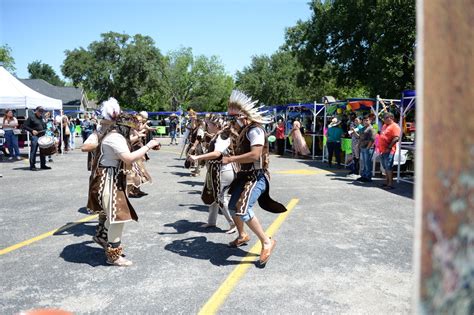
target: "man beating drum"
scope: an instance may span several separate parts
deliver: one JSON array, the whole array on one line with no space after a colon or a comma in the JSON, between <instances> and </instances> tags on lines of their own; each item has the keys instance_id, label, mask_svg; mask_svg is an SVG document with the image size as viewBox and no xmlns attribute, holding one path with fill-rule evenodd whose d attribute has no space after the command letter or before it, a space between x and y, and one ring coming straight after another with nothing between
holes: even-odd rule
<instances>
[{"instance_id":1,"label":"man beating drum","mask_svg":"<svg viewBox=\"0 0 474 315\"><path fill-rule=\"evenodd\" d=\"M43 107L39 106L35 109L33 116L30 117L29 116L24 125L24 129L31 133L30 160L30 170L35 171L39 170L35 167L36 162L36 157L39 145L38 142L39 138L44 135L46 129L46 125L42 117L44 111ZM52 168L46 165L46 156L40 149L40 165L41 169L50 169Z\"/></svg>"}]
</instances>

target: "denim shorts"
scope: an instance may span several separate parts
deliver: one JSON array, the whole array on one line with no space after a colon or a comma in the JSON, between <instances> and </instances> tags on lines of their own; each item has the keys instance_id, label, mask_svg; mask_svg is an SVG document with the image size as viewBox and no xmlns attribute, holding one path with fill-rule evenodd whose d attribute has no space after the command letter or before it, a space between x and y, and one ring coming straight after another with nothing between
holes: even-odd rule
<instances>
[{"instance_id":1,"label":"denim shorts","mask_svg":"<svg viewBox=\"0 0 474 315\"><path fill-rule=\"evenodd\" d=\"M392 169L394 161L394 153L382 153L380 157L380 161L383 168L387 171L392 171Z\"/></svg>"},{"instance_id":2,"label":"denim shorts","mask_svg":"<svg viewBox=\"0 0 474 315\"><path fill-rule=\"evenodd\" d=\"M257 175L257 180L255 186L252 190L249 198L247 210L246 214L242 216L240 214L239 216L245 223L254 217L253 207L258 200L261 195L266 189L266 181L264 173ZM229 203L229 211L232 216L236 216L236 205L241 194L243 189L243 185L234 188Z\"/></svg>"}]
</instances>

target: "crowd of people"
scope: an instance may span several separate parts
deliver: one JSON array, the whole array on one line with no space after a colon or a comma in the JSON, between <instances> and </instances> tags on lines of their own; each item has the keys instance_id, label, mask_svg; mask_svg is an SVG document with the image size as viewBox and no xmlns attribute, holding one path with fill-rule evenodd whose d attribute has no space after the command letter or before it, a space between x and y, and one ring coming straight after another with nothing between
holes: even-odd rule
<instances>
[{"instance_id":1,"label":"crowd of people","mask_svg":"<svg viewBox=\"0 0 474 315\"><path fill-rule=\"evenodd\" d=\"M191 174L196 177L206 165L206 176L201 200L210 207L208 218L203 228L216 227L218 213L222 212L228 224L227 234L238 233L233 241L228 243L228 247L238 247L250 242L250 235L245 228L245 224L255 234L262 244L259 262L263 267L270 257L276 242L265 233L253 209L257 200L263 209L273 213L280 213L286 211L285 207L271 198L268 163L269 159L269 145L264 126L269 120L257 110L257 102L239 91L233 91L229 99L227 117L212 115L201 118L193 111L189 110L189 120L186 126L186 151L185 167L191 168ZM149 149L159 150L161 145L155 138L147 139L152 130L147 124L147 113L143 112L133 115L121 112L118 102L112 98L103 103L102 112L103 117L96 129L85 141L81 149L88 154L90 168L89 191L87 207L90 211L99 215L99 221L93 240L104 248L107 263L116 266L129 266L133 263L123 255L122 236L125 223L138 219L137 213L129 200L132 196L141 197L147 193L140 194L140 186L151 181L151 177L146 170ZM170 146L176 141L172 135ZM172 115L170 123L177 118Z\"/></svg>"},{"instance_id":2,"label":"crowd of people","mask_svg":"<svg viewBox=\"0 0 474 315\"><path fill-rule=\"evenodd\" d=\"M271 118L258 111L257 102L239 91L233 91L228 102L227 117L214 114L200 117L192 109L188 113L183 151L185 158L184 167L189 168L191 176L198 176L203 168L207 169L201 199L209 208L208 220L201 228L216 227L218 213L222 213L228 225L227 234L237 233L237 237L227 245L231 247L239 247L249 242L250 236L246 230L245 225L255 234L262 244L259 263L265 266L277 242L266 235L253 209L256 202L265 210L274 213L286 212L285 207L270 197L269 163L270 139L274 134L274 150L283 156L286 141L285 122L279 118L275 124ZM86 115L82 121L76 121L65 116L53 120L50 113L39 106L24 124L22 128L31 134L30 170L36 170L35 162L38 149L43 137L60 138L52 147L61 147L65 154L70 148L74 149L75 125L80 124L83 138L82 151L88 152L89 192L87 207L90 211L99 215L99 220L93 240L104 248L107 263L116 266L129 266L133 263L123 255L122 236L125 223L139 218L129 198L139 198L148 195L140 189L145 183L151 183L152 179L146 168L146 162L149 158L148 153L151 149L159 150L161 145L153 136L155 129L148 125L148 115L145 111L134 115L122 112L117 101L111 98L103 103L100 121ZM352 173L362 175L357 179L363 182L371 181L373 153L377 151L386 174L385 188L393 189L392 167L396 144L401 130L394 121L394 115L386 111L383 117L384 125L380 133L374 132L374 116L353 117L344 130L338 117L333 117L324 133L327 137L328 163L331 168L334 155L337 166L341 167L341 140L344 134L352 138ZM289 133L292 140L293 157L308 156L310 152L303 136L301 122L296 118ZM18 129L18 122L11 111L7 111L3 123L11 158L19 158L14 129ZM178 117L173 114L169 118L170 145L177 144L176 135L179 125ZM55 150L40 150L40 169L51 169L46 163L46 155L50 159Z\"/></svg>"}]
</instances>

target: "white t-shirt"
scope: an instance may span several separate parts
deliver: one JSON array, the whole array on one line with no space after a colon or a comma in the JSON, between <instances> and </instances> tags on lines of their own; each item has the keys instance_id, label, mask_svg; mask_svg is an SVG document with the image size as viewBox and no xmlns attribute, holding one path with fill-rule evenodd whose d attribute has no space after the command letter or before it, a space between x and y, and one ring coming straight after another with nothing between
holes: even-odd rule
<instances>
[{"instance_id":1,"label":"white t-shirt","mask_svg":"<svg viewBox=\"0 0 474 315\"><path fill-rule=\"evenodd\" d=\"M219 135L216 140L215 145L214 152L220 152L223 154L227 153L228 149L230 145L230 138L226 139L227 140L222 139L220 135ZM221 171L232 170L232 164L229 163L221 166Z\"/></svg>"},{"instance_id":2,"label":"white t-shirt","mask_svg":"<svg viewBox=\"0 0 474 315\"><path fill-rule=\"evenodd\" d=\"M128 145L125 138L121 134L114 132L109 133L111 134L106 135L102 142L102 152L103 154L100 163L101 165L106 166L118 167L120 162L119 154L123 153L130 152Z\"/></svg>"},{"instance_id":3,"label":"white t-shirt","mask_svg":"<svg viewBox=\"0 0 474 315\"><path fill-rule=\"evenodd\" d=\"M247 133L247 138L250 142L250 146L262 145L262 147L265 143L265 133L263 129L259 127L252 127ZM263 168L262 161L262 156L261 156L258 161L254 162L254 169L258 170Z\"/></svg>"},{"instance_id":4,"label":"white t-shirt","mask_svg":"<svg viewBox=\"0 0 474 315\"><path fill-rule=\"evenodd\" d=\"M98 145L98 139L97 132L96 134L95 132L91 134L86 140L83 144L91 144Z\"/></svg>"},{"instance_id":5,"label":"white t-shirt","mask_svg":"<svg viewBox=\"0 0 474 315\"><path fill-rule=\"evenodd\" d=\"M199 128L197 132L197 137L199 137L203 138L205 134L203 129L201 128Z\"/></svg>"}]
</instances>

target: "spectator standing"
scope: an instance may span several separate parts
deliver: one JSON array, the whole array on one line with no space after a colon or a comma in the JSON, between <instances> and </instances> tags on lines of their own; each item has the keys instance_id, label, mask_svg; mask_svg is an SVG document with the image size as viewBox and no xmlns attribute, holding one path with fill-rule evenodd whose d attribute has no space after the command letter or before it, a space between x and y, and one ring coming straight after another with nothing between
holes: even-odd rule
<instances>
[{"instance_id":1,"label":"spectator standing","mask_svg":"<svg viewBox=\"0 0 474 315\"><path fill-rule=\"evenodd\" d=\"M64 153L66 153L69 151L70 131L69 121L67 117L68 116L62 116L62 133L60 136L60 138L58 150L59 153L62 153L62 145L64 142Z\"/></svg>"},{"instance_id":2,"label":"spectator standing","mask_svg":"<svg viewBox=\"0 0 474 315\"><path fill-rule=\"evenodd\" d=\"M17 130L18 124L17 118L14 115L13 110L6 110L2 125L2 127L5 133L5 138L9 151L9 155L10 155L8 159L12 161L15 156L15 159L20 160L20 155L18 143L18 136L17 134L19 130L18 128Z\"/></svg>"},{"instance_id":3,"label":"spectator standing","mask_svg":"<svg viewBox=\"0 0 474 315\"><path fill-rule=\"evenodd\" d=\"M73 117L68 116L69 124L70 135L69 144L70 149L73 150L75 149L75 135L76 129L75 120L71 118Z\"/></svg>"},{"instance_id":4,"label":"spectator standing","mask_svg":"<svg viewBox=\"0 0 474 315\"><path fill-rule=\"evenodd\" d=\"M362 122L360 118L356 116L352 122L350 126L350 129L348 133L351 135L351 144L352 156L354 165L354 169L348 174L352 174L359 175L360 154L359 145L360 132L363 130Z\"/></svg>"},{"instance_id":5,"label":"spectator standing","mask_svg":"<svg viewBox=\"0 0 474 315\"><path fill-rule=\"evenodd\" d=\"M362 161L362 167L361 176L356 180L364 182L371 182L372 168L372 157L374 152L375 132L371 124L371 119L366 115L363 120L363 124L364 128L361 133L359 141L361 161Z\"/></svg>"},{"instance_id":6,"label":"spectator standing","mask_svg":"<svg viewBox=\"0 0 474 315\"><path fill-rule=\"evenodd\" d=\"M43 117L43 120L46 126L45 135L49 136L54 138L56 129L52 118L51 117L51 112L46 112ZM48 157L48 162L53 162L52 156L50 154Z\"/></svg>"},{"instance_id":7,"label":"spectator standing","mask_svg":"<svg viewBox=\"0 0 474 315\"><path fill-rule=\"evenodd\" d=\"M300 122L296 119L293 123L293 127L290 133L292 137L293 151L293 155L296 159L299 155L305 156L308 156L310 153L304 138L303 138L301 130L300 131L301 126Z\"/></svg>"},{"instance_id":8,"label":"spectator standing","mask_svg":"<svg viewBox=\"0 0 474 315\"><path fill-rule=\"evenodd\" d=\"M170 115L169 120L169 127L170 141L170 145L173 145L173 141L175 145L179 145L178 144L176 137L177 128L178 124L178 120L177 115L173 113L173 114Z\"/></svg>"},{"instance_id":9,"label":"spectator standing","mask_svg":"<svg viewBox=\"0 0 474 315\"><path fill-rule=\"evenodd\" d=\"M277 149L278 155L284 156L285 142L285 125L282 119L280 118L278 121L276 128L276 135Z\"/></svg>"},{"instance_id":10,"label":"spectator standing","mask_svg":"<svg viewBox=\"0 0 474 315\"><path fill-rule=\"evenodd\" d=\"M44 111L43 107L39 106L35 109L34 115L30 116L26 121L24 125L24 129L31 133L31 138L30 161L30 170L35 171L39 170L35 167L36 162L36 157L39 146L38 144L38 140L40 136L44 135L46 129L46 125L44 121L42 116ZM52 168L46 165L46 158L44 154L42 154L40 149L40 161L41 169L50 169Z\"/></svg>"},{"instance_id":11,"label":"spectator standing","mask_svg":"<svg viewBox=\"0 0 474 315\"><path fill-rule=\"evenodd\" d=\"M340 126L341 122L337 117L334 117L328 127L327 136L328 159L328 163L329 167L332 167L332 162L333 156L335 153L336 157L337 167L341 169L341 140L343 133L343 131Z\"/></svg>"},{"instance_id":12,"label":"spectator standing","mask_svg":"<svg viewBox=\"0 0 474 315\"><path fill-rule=\"evenodd\" d=\"M83 142L85 142L88 137L92 134L93 130L93 125L89 118L89 116L87 113L84 115L84 119L81 123L81 130Z\"/></svg>"},{"instance_id":13,"label":"spectator standing","mask_svg":"<svg viewBox=\"0 0 474 315\"><path fill-rule=\"evenodd\" d=\"M393 173L392 166L393 168L394 157L396 150L396 144L399 140L401 130L398 124L394 123L394 115L389 112L384 114L383 118L384 120L384 125L383 125L379 140L379 144L381 152L381 163L386 173L386 182L382 186L386 189L393 189Z\"/></svg>"}]
</instances>

